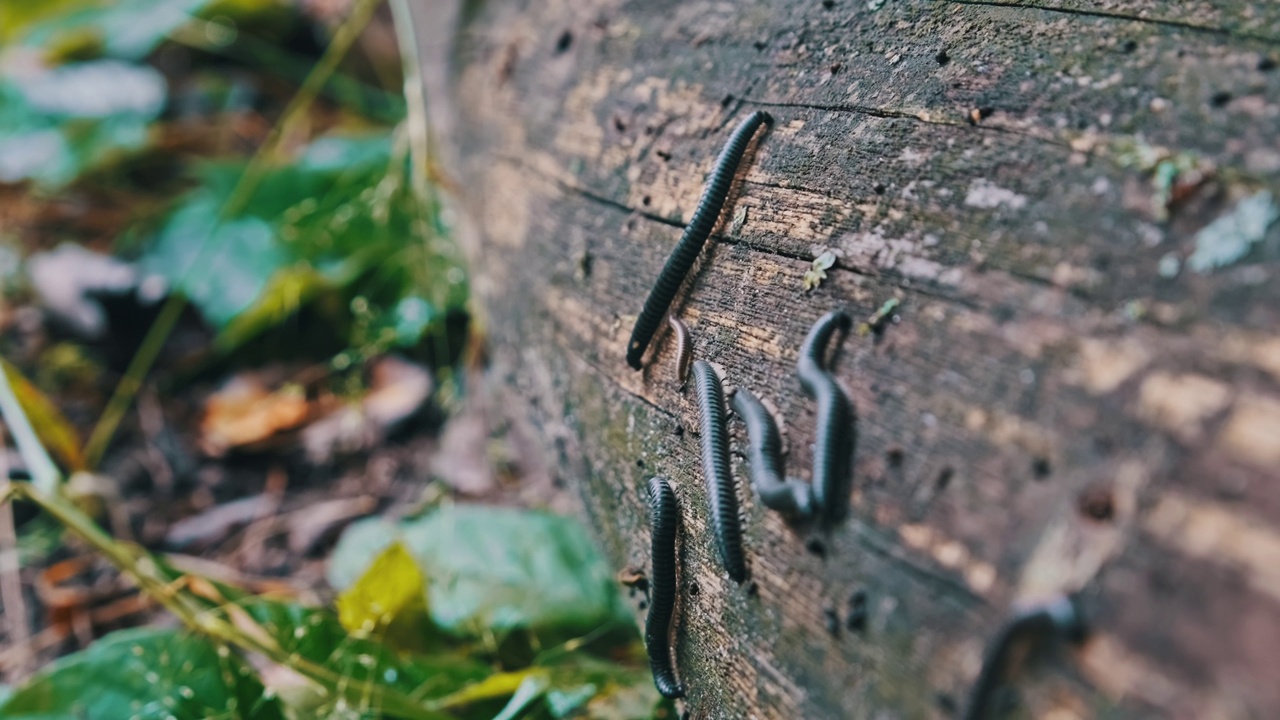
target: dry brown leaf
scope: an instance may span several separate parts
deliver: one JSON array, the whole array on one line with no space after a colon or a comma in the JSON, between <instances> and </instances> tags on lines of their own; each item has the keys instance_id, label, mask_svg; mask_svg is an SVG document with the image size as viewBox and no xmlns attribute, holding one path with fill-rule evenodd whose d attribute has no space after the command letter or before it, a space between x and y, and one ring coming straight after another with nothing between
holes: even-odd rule
<instances>
[{"instance_id":1,"label":"dry brown leaf","mask_svg":"<svg viewBox=\"0 0 1280 720\"><path fill-rule=\"evenodd\" d=\"M233 449L249 448L264 443L279 433L301 426L311 414L311 407L302 388L296 385L286 385L272 392L257 374L246 373L235 377L208 399L201 425L200 445L203 451L212 456L220 456Z\"/></svg>"}]
</instances>

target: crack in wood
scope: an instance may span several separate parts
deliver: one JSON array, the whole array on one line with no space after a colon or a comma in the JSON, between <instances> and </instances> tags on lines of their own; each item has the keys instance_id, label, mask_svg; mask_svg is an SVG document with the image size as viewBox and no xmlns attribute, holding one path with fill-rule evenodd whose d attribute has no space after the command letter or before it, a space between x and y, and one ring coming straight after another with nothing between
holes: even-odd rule
<instances>
[{"instance_id":1,"label":"crack in wood","mask_svg":"<svg viewBox=\"0 0 1280 720\"><path fill-rule=\"evenodd\" d=\"M861 546L901 566L924 584L944 588L975 605L990 606L988 600L976 592L965 583L949 574L929 566L911 557L910 550L880 533L856 519L850 522L854 528Z\"/></svg>"},{"instance_id":2,"label":"crack in wood","mask_svg":"<svg viewBox=\"0 0 1280 720\"><path fill-rule=\"evenodd\" d=\"M972 123L966 120L934 119L922 114L909 111L883 108L858 104L838 103L784 102L742 97L742 103L762 107L805 109L827 112L855 114L884 119L903 119L926 125L967 129L984 132L990 132L1023 137L1057 147L1070 147L1069 143L1058 139L997 124Z\"/></svg>"},{"instance_id":3,"label":"crack in wood","mask_svg":"<svg viewBox=\"0 0 1280 720\"><path fill-rule=\"evenodd\" d=\"M955 304L970 310L981 311L985 307L975 299L938 291L926 282L908 277L890 269L880 269L872 267L861 267L848 263L831 267L830 271L843 271L858 276L879 280L895 288ZM541 170L520 159L498 154L498 159L534 173L556 185L567 195L576 195L588 201L626 214L638 216L673 228L685 228L684 223L645 211L568 183ZM815 256L761 245L734 237L716 234L709 238L719 244L731 247L742 246L750 250L781 258L802 262L812 262Z\"/></svg>"},{"instance_id":4,"label":"crack in wood","mask_svg":"<svg viewBox=\"0 0 1280 720\"><path fill-rule=\"evenodd\" d=\"M1146 24L1263 43L1272 46L1280 46L1280 38L1223 27L1204 25L1182 20L1144 17L1114 11L1045 6L1016 0L1011 2L999 0L938 0L947 4L1004 8L1024 10L1038 10L1042 12Z\"/></svg>"}]
</instances>

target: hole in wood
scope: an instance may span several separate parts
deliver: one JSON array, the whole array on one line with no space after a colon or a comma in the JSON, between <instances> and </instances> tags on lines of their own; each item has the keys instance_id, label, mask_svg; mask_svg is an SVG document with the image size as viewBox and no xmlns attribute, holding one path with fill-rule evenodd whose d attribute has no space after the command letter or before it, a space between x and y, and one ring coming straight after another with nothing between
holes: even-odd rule
<instances>
[{"instance_id":1,"label":"hole in wood","mask_svg":"<svg viewBox=\"0 0 1280 720\"><path fill-rule=\"evenodd\" d=\"M1078 510L1084 516L1103 523L1113 518L1115 511L1113 495L1109 488L1094 486L1085 489L1078 498Z\"/></svg>"},{"instance_id":2,"label":"hole in wood","mask_svg":"<svg viewBox=\"0 0 1280 720\"><path fill-rule=\"evenodd\" d=\"M556 53L559 54L563 53L569 49L573 41L573 35L571 31L566 29L559 37L556 42L555 49Z\"/></svg>"},{"instance_id":3,"label":"hole in wood","mask_svg":"<svg viewBox=\"0 0 1280 720\"><path fill-rule=\"evenodd\" d=\"M857 632L862 632L865 630L867 621L867 594L865 590L858 589L849 597L849 614L846 619L846 626L850 631Z\"/></svg>"},{"instance_id":4,"label":"hole in wood","mask_svg":"<svg viewBox=\"0 0 1280 720\"><path fill-rule=\"evenodd\" d=\"M823 610L825 620L824 621L826 630L832 637L839 637L839 616L834 608L828 607Z\"/></svg>"},{"instance_id":5,"label":"hole in wood","mask_svg":"<svg viewBox=\"0 0 1280 720\"><path fill-rule=\"evenodd\" d=\"M954 469L949 466L945 466L940 471L938 475L935 479L935 490L939 492L943 490L947 487L954 476Z\"/></svg>"},{"instance_id":6,"label":"hole in wood","mask_svg":"<svg viewBox=\"0 0 1280 720\"><path fill-rule=\"evenodd\" d=\"M1051 464L1048 458L1044 457L1035 457L1032 463L1032 472L1036 480L1046 480L1052 471Z\"/></svg>"},{"instance_id":7,"label":"hole in wood","mask_svg":"<svg viewBox=\"0 0 1280 720\"><path fill-rule=\"evenodd\" d=\"M889 466L895 469L901 468L905 459L905 449L899 445L893 445L885 450L885 456Z\"/></svg>"}]
</instances>

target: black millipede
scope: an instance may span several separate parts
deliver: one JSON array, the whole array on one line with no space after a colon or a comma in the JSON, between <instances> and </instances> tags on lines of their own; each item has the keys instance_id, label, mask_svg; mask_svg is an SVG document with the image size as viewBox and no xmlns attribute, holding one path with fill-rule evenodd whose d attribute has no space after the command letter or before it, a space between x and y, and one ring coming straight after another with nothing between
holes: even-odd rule
<instances>
[{"instance_id":1,"label":"black millipede","mask_svg":"<svg viewBox=\"0 0 1280 720\"><path fill-rule=\"evenodd\" d=\"M1070 596L1058 596L1048 601L1019 611L1003 626L988 646L981 671L975 683L963 716L964 720L983 720L992 716L994 700L1003 683L1013 651L1021 641L1060 638L1076 643L1084 639L1086 628L1080 609Z\"/></svg>"},{"instance_id":2,"label":"black millipede","mask_svg":"<svg viewBox=\"0 0 1280 720\"><path fill-rule=\"evenodd\" d=\"M749 442L748 461L753 487L764 505L794 520L801 521L809 519L813 513L813 492L810 484L794 479L784 478L780 436L774 417L751 392L743 388L735 390L731 406L747 427Z\"/></svg>"},{"instance_id":3,"label":"black millipede","mask_svg":"<svg viewBox=\"0 0 1280 720\"><path fill-rule=\"evenodd\" d=\"M745 580L746 573L736 487L729 459L728 434L723 390L720 378L712 366L703 359L693 363L693 372L700 412L702 463L710 503L712 523L721 560L731 579L739 583Z\"/></svg>"},{"instance_id":4,"label":"black millipede","mask_svg":"<svg viewBox=\"0 0 1280 720\"><path fill-rule=\"evenodd\" d=\"M720 216L738 166L751 139L762 125L772 122L772 117L765 111L756 111L741 122L730 137L717 159L696 209L682 236L669 256L646 300L634 326L628 345L626 359L629 366L636 370L642 369L642 358L653 337L685 278L692 267Z\"/></svg>"},{"instance_id":5,"label":"black millipede","mask_svg":"<svg viewBox=\"0 0 1280 720\"><path fill-rule=\"evenodd\" d=\"M853 425L852 403L825 367L824 356L831 337L838 331L847 332L852 323L851 317L843 309L836 309L821 317L812 327L801 348L797 365L797 373L804 391L818 404L816 424L812 476L814 498L826 523L836 523L847 515L851 485L849 477L856 435Z\"/></svg>"},{"instance_id":6,"label":"black millipede","mask_svg":"<svg viewBox=\"0 0 1280 720\"><path fill-rule=\"evenodd\" d=\"M676 594L676 565L675 542L678 520L678 511L675 495L666 480L661 477L650 478L648 486L651 523L651 602L645 625L645 639L656 687L663 696L669 698L684 697L685 687L677 682L672 661L669 639Z\"/></svg>"},{"instance_id":7,"label":"black millipede","mask_svg":"<svg viewBox=\"0 0 1280 720\"><path fill-rule=\"evenodd\" d=\"M676 367L678 380L682 388L686 381L692 356L692 344L687 326L678 318L673 315L667 318L676 336Z\"/></svg>"}]
</instances>

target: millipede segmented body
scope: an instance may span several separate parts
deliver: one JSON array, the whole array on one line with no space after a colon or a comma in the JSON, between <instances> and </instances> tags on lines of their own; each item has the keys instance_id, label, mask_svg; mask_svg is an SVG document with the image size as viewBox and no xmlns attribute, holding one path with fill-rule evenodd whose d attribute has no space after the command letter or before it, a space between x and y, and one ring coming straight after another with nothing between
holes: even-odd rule
<instances>
[{"instance_id":1,"label":"millipede segmented body","mask_svg":"<svg viewBox=\"0 0 1280 720\"><path fill-rule=\"evenodd\" d=\"M677 378L682 387L685 383L688 376L690 363L692 356L692 344L688 328L680 319L674 316L669 316L668 321L676 336L676 362Z\"/></svg>"},{"instance_id":2,"label":"millipede segmented body","mask_svg":"<svg viewBox=\"0 0 1280 720\"><path fill-rule=\"evenodd\" d=\"M648 488L651 524L651 559L652 571L650 579L651 601L645 625L645 639L656 687L663 696L669 698L684 697L685 687L677 682L672 661L669 638L676 597L676 565L675 542L678 520L678 511L675 495L666 480L660 476L649 480Z\"/></svg>"},{"instance_id":3,"label":"millipede segmented body","mask_svg":"<svg viewBox=\"0 0 1280 720\"><path fill-rule=\"evenodd\" d=\"M1084 619L1074 600L1067 596L1057 596L1047 602L1026 608L1016 614L1001 628L988 647L980 673L975 683L963 716L964 720L986 720L993 717L993 702L1008 670L1007 666L1017 644L1024 640L1044 639L1054 637L1074 642L1082 641L1086 632Z\"/></svg>"},{"instance_id":4,"label":"millipede segmented body","mask_svg":"<svg viewBox=\"0 0 1280 720\"><path fill-rule=\"evenodd\" d=\"M757 110L740 123L720 153L703 193L690 221L666 262L644 303L629 340L626 359L629 366L636 370L641 370L643 356L685 278L695 262L721 213L738 166L752 138L761 126L773 120L768 113Z\"/></svg>"},{"instance_id":5,"label":"millipede segmented body","mask_svg":"<svg viewBox=\"0 0 1280 720\"><path fill-rule=\"evenodd\" d=\"M693 363L693 372L700 412L702 463L710 503L712 523L722 564L735 582L742 583L746 578L745 560L742 545L742 535L736 486L730 465L724 396L721 380L712 366L703 359Z\"/></svg>"},{"instance_id":6,"label":"millipede segmented body","mask_svg":"<svg viewBox=\"0 0 1280 720\"><path fill-rule=\"evenodd\" d=\"M733 394L732 404L734 411L743 421L747 428L749 441L748 460L753 486L764 505L795 520L805 520L813 516L814 508L812 487L807 483L793 479L784 479L780 435L774 418L755 395L742 387Z\"/></svg>"},{"instance_id":7,"label":"millipede segmented body","mask_svg":"<svg viewBox=\"0 0 1280 720\"><path fill-rule=\"evenodd\" d=\"M832 336L838 331L847 332L853 321L844 310L836 309L821 317L811 329L800 350L797 371L803 390L817 402L817 413L812 475L814 498L824 521L835 524L847 515L851 486L850 477L853 450L856 439L853 423L853 408L851 402L825 367L824 356Z\"/></svg>"}]
</instances>

